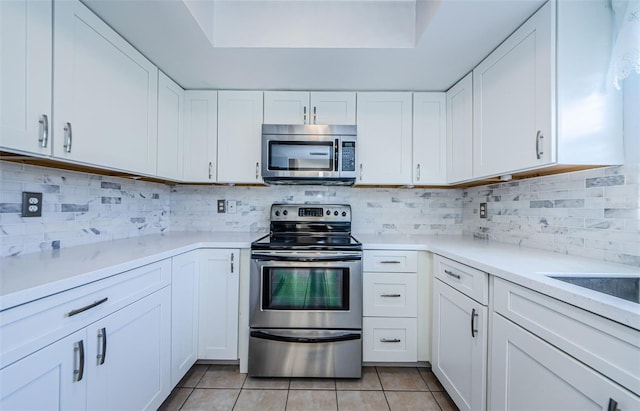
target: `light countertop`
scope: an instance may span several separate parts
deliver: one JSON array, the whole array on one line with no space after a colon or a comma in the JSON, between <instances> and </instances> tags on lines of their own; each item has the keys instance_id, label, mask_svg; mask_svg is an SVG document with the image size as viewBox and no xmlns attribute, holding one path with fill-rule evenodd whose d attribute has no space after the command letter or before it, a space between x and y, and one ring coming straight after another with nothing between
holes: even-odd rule
<instances>
[{"instance_id":1,"label":"light countertop","mask_svg":"<svg viewBox=\"0 0 640 411\"><path fill-rule=\"evenodd\" d=\"M435 253L537 291L634 328L640 331L640 305L550 278L546 274L568 274L579 273L640 275L640 268L592 259L476 239L469 237L437 235L427 236L375 235L354 233L355 238L362 242L364 249L421 250ZM263 235L254 233L220 232L216 233L194 232L172 232L160 235L152 235L67 248L46 252L3 258L0 264L0 311L21 304L113 275L147 264L199 248L250 248L250 243Z\"/></svg>"}]
</instances>

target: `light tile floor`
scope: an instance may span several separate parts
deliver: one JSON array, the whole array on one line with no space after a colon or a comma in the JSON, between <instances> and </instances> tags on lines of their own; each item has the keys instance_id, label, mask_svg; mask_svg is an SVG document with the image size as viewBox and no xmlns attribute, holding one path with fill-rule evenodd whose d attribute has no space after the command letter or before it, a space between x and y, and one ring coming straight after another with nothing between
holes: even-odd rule
<instances>
[{"instance_id":1,"label":"light tile floor","mask_svg":"<svg viewBox=\"0 0 640 411\"><path fill-rule=\"evenodd\" d=\"M427 368L383 367L364 367L362 378L356 379L253 378L238 372L238 365L215 365L195 364L173 391L170 396L159 409L163 411L178 410L274 411L296 411L300 410L325 411L379 411L421 410L438 411L458 410L432 372Z\"/></svg>"}]
</instances>

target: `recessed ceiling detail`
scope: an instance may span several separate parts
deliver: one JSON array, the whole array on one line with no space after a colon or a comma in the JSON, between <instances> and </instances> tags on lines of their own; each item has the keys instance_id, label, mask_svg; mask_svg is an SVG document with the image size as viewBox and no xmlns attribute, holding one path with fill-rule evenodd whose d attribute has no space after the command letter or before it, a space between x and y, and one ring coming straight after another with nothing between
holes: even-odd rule
<instances>
[{"instance_id":1,"label":"recessed ceiling detail","mask_svg":"<svg viewBox=\"0 0 640 411\"><path fill-rule=\"evenodd\" d=\"M193 17L213 46L223 48L340 48L351 49L384 48L414 48L442 0L227 0L183 0Z\"/></svg>"}]
</instances>

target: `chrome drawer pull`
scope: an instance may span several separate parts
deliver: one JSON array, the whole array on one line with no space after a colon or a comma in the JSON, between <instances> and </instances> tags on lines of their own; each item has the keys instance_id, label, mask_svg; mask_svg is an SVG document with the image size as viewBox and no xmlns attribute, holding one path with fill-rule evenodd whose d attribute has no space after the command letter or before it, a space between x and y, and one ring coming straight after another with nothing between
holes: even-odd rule
<instances>
[{"instance_id":1,"label":"chrome drawer pull","mask_svg":"<svg viewBox=\"0 0 640 411\"><path fill-rule=\"evenodd\" d=\"M98 344L102 346L101 352L98 352L97 357L97 365L103 365L105 361L106 357L107 343L107 339L106 328L103 328L99 330L97 335L98 339Z\"/></svg>"},{"instance_id":2,"label":"chrome drawer pull","mask_svg":"<svg viewBox=\"0 0 640 411\"><path fill-rule=\"evenodd\" d=\"M472 309L471 318L471 335L474 339L477 334L478 330L475 325L475 320L478 316L478 313L476 313L476 309L474 308Z\"/></svg>"},{"instance_id":3,"label":"chrome drawer pull","mask_svg":"<svg viewBox=\"0 0 640 411\"><path fill-rule=\"evenodd\" d=\"M108 297L104 298L86 306L79 309L75 309L66 314L67 317L70 317L76 315L93 308L104 303L108 300Z\"/></svg>"},{"instance_id":4,"label":"chrome drawer pull","mask_svg":"<svg viewBox=\"0 0 640 411\"><path fill-rule=\"evenodd\" d=\"M41 148L45 148L47 147L48 137L49 132L48 117L46 114L42 114L39 121L39 140L40 146Z\"/></svg>"},{"instance_id":5,"label":"chrome drawer pull","mask_svg":"<svg viewBox=\"0 0 640 411\"><path fill-rule=\"evenodd\" d=\"M446 274L459 280L461 279L461 276L452 272L448 270L444 270L445 274Z\"/></svg>"},{"instance_id":6,"label":"chrome drawer pull","mask_svg":"<svg viewBox=\"0 0 640 411\"><path fill-rule=\"evenodd\" d=\"M385 260L378 262L381 264L400 264L401 262L402 261L392 260Z\"/></svg>"},{"instance_id":7,"label":"chrome drawer pull","mask_svg":"<svg viewBox=\"0 0 640 411\"><path fill-rule=\"evenodd\" d=\"M384 338L380 339L380 342L385 343L397 343L401 342L401 339L389 339Z\"/></svg>"},{"instance_id":8,"label":"chrome drawer pull","mask_svg":"<svg viewBox=\"0 0 640 411\"><path fill-rule=\"evenodd\" d=\"M84 348L83 339L74 344L74 354L77 353L78 357L78 366L76 370L74 367L73 374L73 381L78 382L82 380L84 372Z\"/></svg>"},{"instance_id":9,"label":"chrome drawer pull","mask_svg":"<svg viewBox=\"0 0 640 411\"><path fill-rule=\"evenodd\" d=\"M401 294L381 294L380 297L401 297Z\"/></svg>"}]
</instances>

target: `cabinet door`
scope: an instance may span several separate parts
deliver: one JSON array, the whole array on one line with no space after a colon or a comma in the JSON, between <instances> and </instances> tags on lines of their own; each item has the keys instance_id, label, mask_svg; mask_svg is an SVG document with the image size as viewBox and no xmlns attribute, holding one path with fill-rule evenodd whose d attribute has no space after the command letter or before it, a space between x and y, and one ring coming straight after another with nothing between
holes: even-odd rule
<instances>
[{"instance_id":1,"label":"cabinet door","mask_svg":"<svg viewBox=\"0 0 640 411\"><path fill-rule=\"evenodd\" d=\"M4 148L43 155L51 155L51 99L52 81L51 77L52 55L52 3L48 1L13 0L0 2L0 59L2 67L0 71L0 146Z\"/></svg>"},{"instance_id":2,"label":"cabinet door","mask_svg":"<svg viewBox=\"0 0 640 411\"><path fill-rule=\"evenodd\" d=\"M399 92L367 92L357 94L358 144L357 152L359 165L358 171L357 184L411 184L412 144L411 132L412 116L412 98L411 93Z\"/></svg>"},{"instance_id":3,"label":"cabinet door","mask_svg":"<svg viewBox=\"0 0 640 411\"><path fill-rule=\"evenodd\" d=\"M309 124L337 124L356 125L356 92L312 92L310 99L310 115Z\"/></svg>"},{"instance_id":4,"label":"cabinet door","mask_svg":"<svg viewBox=\"0 0 640 411\"><path fill-rule=\"evenodd\" d=\"M55 110L54 127L54 156L67 160L155 176L156 167L157 125L157 101L158 73L157 68L87 8L77 0L55 2L54 25L54 104Z\"/></svg>"},{"instance_id":5,"label":"cabinet door","mask_svg":"<svg viewBox=\"0 0 640 411\"><path fill-rule=\"evenodd\" d=\"M310 119L309 93L297 91L264 91L264 124L310 124L309 117Z\"/></svg>"},{"instance_id":6,"label":"cabinet door","mask_svg":"<svg viewBox=\"0 0 640 411\"><path fill-rule=\"evenodd\" d=\"M0 410L83 410L86 406L87 369L92 362L87 352L87 344L86 333L84 329L60 340L24 358L0 371Z\"/></svg>"},{"instance_id":7,"label":"cabinet door","mask_svg":"<svg viewBox=\"0 0 640 411\"><path fill-rule=\"evenodd\" d=\"M433 293L433 335L432 370L456 404L461 410L486 410L487 331L487 308L438 280L434 280Z\"/></svg>"},{"instance_id":8,"label":"cabinet door","mask_svg":"<svg viewBox=\"0 0 640 411\"><path fill-rule=\"evenodd\" d=\"M198 317L199 301L198 297L199 277L199 251L192 251L172 258L171 314L171 387L175 386L197 360L198 350Z\"/></svg>"},{"instance_id":9,"label":"cabinet door","mask_svg":"<svg viewBox=\"0 0 640 411\"><path fill-rule=\"evenodd\" d=\"M413 184L419 185L430 184L446 184L447 161L446 130L446 103L445 93L425 92L423 93L414 93L413 98Z\"/></svg>"},{"instance_id":10,"label":"cabinet door","mask_svg":"<svg viewBox=\"0 0 640 411\"><path fill-rule=\"evenodd\" d=\"M199 359L238 360L238 306L239 284L239 268L238 263L239 250L207 249L200 251L199 322Z\"/></svg>"},{"instance_id":11,"label":"cabinet door","mask_svg":"<svg viewBox=\"0 0 640 411\"><path fill-rule=\"evenodd\" d=\"M183 180L189 182L217 182L217 115L217 91L193 91L187 90L185 94L185 122L184 145L183 149L184 157Z\"/></svg>"},{"instance_id":12,"label":"cabinet door","mask_svg":"<svg viewBox=\"0 0 640 411\"><path fill-rule=\"evenodd\" d=\"M551 105L552 91L552 54L554 50L552 42L552 7L556 3L548 2L490 55L473 70L473 125L473 171L474 177L503 174L523 169L544 165L554 161L551 151L552 143Z\"/></svg>"},{"instance_id":13,"label":"cabinet door","mask_svg":"<svg viewBox=\"0 0 640 411\"><path fill-rule=\"evenodd\" d=\"M87 334L89 342L87 380L87 408L91 410L156 410L170 393L170 348L171 294L170 287L166 287L122 309L87 327Z\"/></svg>"},{"instance_id":14,"label":"cabinet door","mask_svg":"<svg viewBox=\"0 0 640 411\"><path fill-rule=\"evenodd\" d=\"M184 105L184 90L177 84L163 73L159 71L158 86L158 137L157 158L157 176L178 181L183 179L183 127Z\"/></svg>"},{"instance_id":15,"label":"cabinet door","mask_svg":"<svg viewBox=\"0 0 640 411\"><path fill-rule=\"evenodd\" d=\"M262 92L256 91L218 91L218 182L229 183L262 183L260 167L261 155L261 130L263 115L263 99Z\"/></svg>"},{"instance_id":16,"label":"cabinet door","mask_svg":"<svg viewBox=\"0 0 640 411\"><path fill-rule=\"evenodd\" d=\"M454 183L471 179L473 176L473 98L472 81L473 75L470 73L446 92L447 131L447 182Z\"/></svg>"},{"instance_id":17,"label":"cabinet door","mask_svg":"<svg viewBox=\"0 0 640 411\"><path fill-rule=\"evenodd\" d=\"M616 409L623 410L640 410L640 398L563 352L508 320L497 314L493 314L492 331L491 378L490 388L491 409L502 410L581 410L579 411ZM610 401L617 401L617 407L610 408Z\"/></svg>"}]
</instances>

